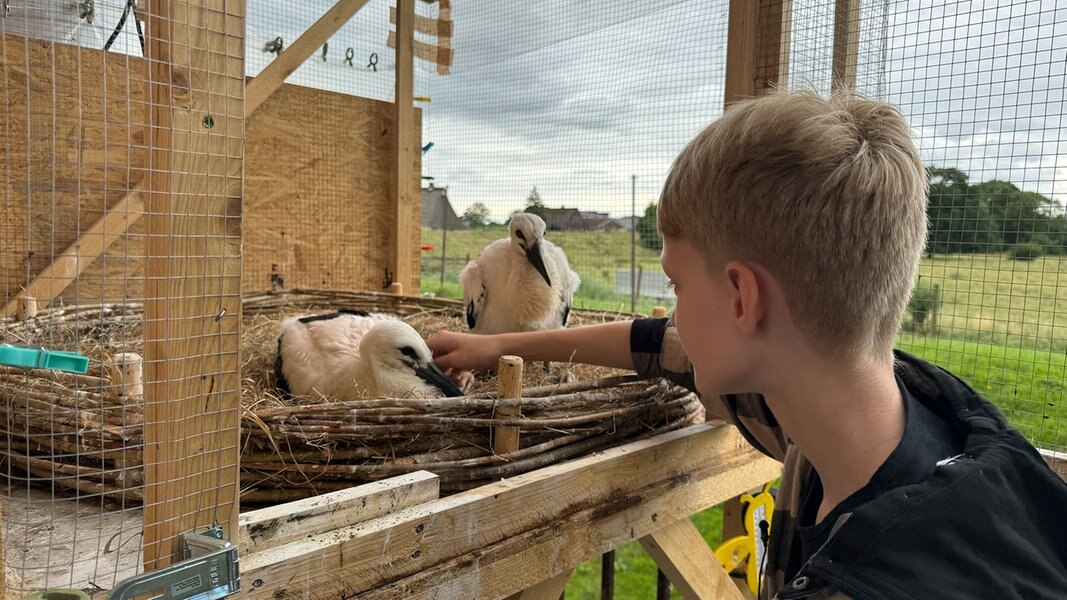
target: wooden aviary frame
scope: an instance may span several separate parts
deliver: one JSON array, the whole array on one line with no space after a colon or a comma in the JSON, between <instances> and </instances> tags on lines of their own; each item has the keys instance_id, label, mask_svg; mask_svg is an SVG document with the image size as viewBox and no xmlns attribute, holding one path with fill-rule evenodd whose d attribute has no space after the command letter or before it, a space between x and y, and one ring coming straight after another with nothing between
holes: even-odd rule
<instances>
[{"instance_id":1,"label":"wooden aviary frame","mask_svg":"<svg viewBox=\"0 0 1067 600\"><path fill-rule=\"evenodd\" d=\"M539 598L557 597L574 567L583 560L639 539L673 583L689 597L740 597L687 516L758 487L778 474L778 464L751 449L731 426L705 423L440 499L432 474L411 476L239 516L236 510L237 439L213 443L191 437L179 444L158 426L152 463L177 465L195 441L205 448L198 460L186 462L183 480L196 482L198 471L226 472L227 476L211 482L219 492L225 528L241 546L243 593L258 598L341 595L371 598L452 596ZM207 426L196 402L163 402L171 394L193 398L203 394L194 376L196 361L207 355L228 366L211 384L219 393L213 411L237 418L236 355L231 349L196 341L173 347L167 341L177 336L167 318L193 322L200 332L220 327L226 335L236 334L239 308L241 257L225 247L205 254L225 259L207 264L189 242L203 231L226 231L232 224L233 211L212 212L181 191L201 188L217 198L241 197L245 204L237 239L248 238L248 180L241 174L253 158L228 160L220 173L209 172L188 149L217 143L179 125L199 122L206 105L203 96L222 87L223 78L197 81L188 95L167 96L171 73L188 71L198 56L174 50L187 47L200 18L218 8L205 0L168 0L152 4L148 17L150 88L144 92L154 109L145 118L151 137L150 176L136 184L50 268L47 286L27 286L43 307L144 214L148 233L148 314L159 325L150 333L145 358L146 412L159 424L173 419L218 434L218 425ZM399 0L395 36L399 66L390 132L393 141L390 171L379 174L391 183L389 268L395 288L418 293L418 254L408 240L418 233L418 114L412 104L411 63L418 51L413 42L414 0ZM212 109L215 126L242 131L236 142L255 142L245 131L245 122L287 93L284 78L367 1L341 0L243 90L220 92L229 99L223 110ZM728 100L757 93L774 79L757 60L768 52L780 57L783 37L758 33L786 29L785 10L769 14L757 2L731 1ZM192 520L188 502L165 503L167 497L185 498L163 469L149 475L148 493L156 506L146 525L146 568L159 568L171 561L175 534L211 524ZM243 30L243 2L227 3L221 22L207 26L206 46L194 52L223 53L217 39ZM222 281L224 315L218 318L218 301L172 271L174 258L184 261L182 272ZM243 59L227 54L224 73L243 75ZM172 307L160 301L166 297L190 298ZM211 154L230 154L224 147Z\"/></svg>"}]
</instances>

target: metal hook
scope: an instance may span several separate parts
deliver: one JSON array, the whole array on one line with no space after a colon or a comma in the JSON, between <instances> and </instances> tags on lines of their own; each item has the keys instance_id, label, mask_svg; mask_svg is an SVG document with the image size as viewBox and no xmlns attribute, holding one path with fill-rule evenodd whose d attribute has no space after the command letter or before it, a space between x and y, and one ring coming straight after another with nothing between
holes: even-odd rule
<instances>
[{"instance_id":1,"label":"metal hook","mask_svg":"<svg viewBox=\"0 0 1067 600\"><path fill-rule=\"evenodd\" d=\"M78 3L79 13L79 18L85 19L89 25L93 23L93 17L95 13L95 4L94 0L82 0ZM8 3L5 0L5 14L6 12Z\"/></svg>"},{"instance_id":2,"label":"metal hook","mask_svg":"<svg viewBox=\"0 0 1067 600\"><path fill-rule=\"evenodd\" d=\"M280 54L284 48L284 43L283 38L279 36L272 40L268 42L264 47L263 51L270 53Z\"/></svg>"},{"instance_id":3,"label":"metal hook","mask_svg":"<svg viewBox=\"0 0 1067 600\"><path fill-rule=\"evenodd\" d=\"M369 60L368 68L372 68L375 72L377 71L378 57L377 53L371 53Z\"/></svg>"},{"instance_id":4,"label":"metal hook","mask_svg":"<svg viewBox=\"0 0 1067 600\"><path fill-rule=\"evenodd\" d=\"M328 48L328 43L324 43L323 47L322 48L322 61L326 61L327 54Z\"/></svg>"},{"instance_id":5,"label":"metal hook","mask_svg":"<svg viewBox=\"0 0 1067 600\"><path fill-rule=\"evenodd\" d=\"M354 49L350 47L346 49L345 58L344 62L350 66L354 66L352 61L354 57Z\"/></svg>"}]
</instances>

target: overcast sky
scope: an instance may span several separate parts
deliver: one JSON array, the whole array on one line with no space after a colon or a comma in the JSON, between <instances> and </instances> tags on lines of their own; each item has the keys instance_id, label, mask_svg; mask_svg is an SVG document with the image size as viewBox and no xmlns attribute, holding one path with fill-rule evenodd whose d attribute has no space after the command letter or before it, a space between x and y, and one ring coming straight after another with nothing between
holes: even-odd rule
<instances>
[{"instance_id":1,"label":"overcast sky","mask_svg":"<svg viewBox=\"0 0 1067 600\"><path fill-rule=\"evenodd\" d=\"M520 207L531 187L537 186L545 203L629 215L633 175L639 209L656 198L672 158L691 137L722 111L728 0L453 0L455 64L451 76L438 76L431 65L417 61L416 95L432 97L424 107L424 141L435 145L424 157L424 174L449 187L449 196L459 212L477 200L487 204L497 219ZM960 167L976 181L998 178L1067 203L1067 157L1063 95L1067 55L1067 7L1058 9L1055 1L877 2L864 1L859 86L862 91L899 104L911 122L928 165ZM325 62L318 53L289 78L291 82L391 101L394 57L386 44L390 0L372 0L330 42ZM21 32L99 47L121 14L122 0L96 0L97 16L92 27L78 20L71 1L12 0L9 17L0 21L2 31ZM794 1L791 84L828 88L832 39L833 1ZM330 3L323 0L248 0L247 71L253 76L272 59L262 46L278 35L289 45ZM114 49L139 54L136 38L128 26ZM416 1L418 11L432 15L436 7ZM376 69L369 66L372 52L378 54ZM352 66L343 60L351 47Z\"/></svg>"}]
</instances>

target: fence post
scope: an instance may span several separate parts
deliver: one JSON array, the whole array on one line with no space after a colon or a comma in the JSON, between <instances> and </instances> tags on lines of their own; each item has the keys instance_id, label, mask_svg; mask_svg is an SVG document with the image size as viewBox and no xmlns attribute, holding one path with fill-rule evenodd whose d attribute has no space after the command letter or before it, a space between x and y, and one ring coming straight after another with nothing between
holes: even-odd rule
<instances>
[{"instance_id":1,"label":"fence post","mask_svg":"<svg viewBox=\"0 0 1067 600\"><path fill-rule=\"evenodd\" d=\"M440 280L440 286L443 288L445 277L447 246L447 235L448 229L447 219L443 230L442 237L441 269Z\"/></svg>"}]
</instances>

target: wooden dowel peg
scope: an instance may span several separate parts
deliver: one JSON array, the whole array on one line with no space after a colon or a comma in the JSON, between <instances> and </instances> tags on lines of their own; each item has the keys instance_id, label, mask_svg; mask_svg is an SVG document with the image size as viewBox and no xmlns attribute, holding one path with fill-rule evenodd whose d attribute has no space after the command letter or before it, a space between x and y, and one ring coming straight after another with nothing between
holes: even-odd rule
<instances>
[{"instance_id":1,"label":"wooden dowel peg","mask_svg":"<svg viewBox=\"0 0 1067 600\"><path fill-rule=\"evenodd\" d=\"M109 375L112 385L118 390L118 396L122 398L143 397L143 361L140 355L133 353L119 353L114 356L109 366Z\"/></svg>"},{"instance_id":2,"label":"wooden dowel peg","mask_svg":"<svg viewBox=\"0 0 1067 600\"><path fill-rule=\"evenodd\" d=\"M389 285L387 289L388 293L398 295L403 295L403 284L399 282L394 282Z\"/></svg>"},{"instance_id":3,"label":"wooden dowel peg","mask_svg":"<svg viewBox=\"0 0 1067 600\"><path fill-rule=\"evenodd\" d=\"M652 318L665 318L667 315L667 308L660 306L655 306L652 311Z\"/></svg>"},{"instance_id":4,"label":"wooden dowel peg","mask_svg":"<svg viewBox=\"0 0 1067 600\"><path fill-rule=\"evenodd\" d=\"M522 393L523 359L517 356L504 356L499 359L498 370L498 398L520 398ZM493 432L493 449L495 454L505 454L519 450L519 428L515 426L496 426ZM521 406L501 407L497 409L496 413L499 418L517 417L521 415Z\"/></svg>"},{"instance_id":5,"label":"wooden dowel peg","mask_svg":"<svg viewBox=\"0 0 1067 600\"><path fill-rule=\"evenodd\" d=\"M26 294L18 295L16 309L16 316L19 321L24 321L36 316L38 312L38 306L36 298L34 296Z\"/></svg>"}]
</instances>

